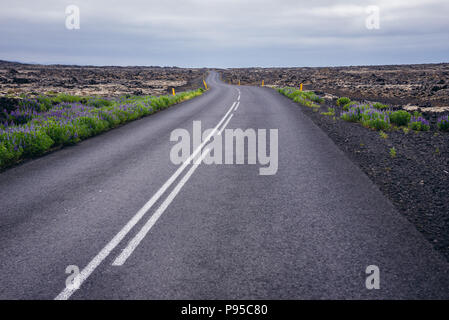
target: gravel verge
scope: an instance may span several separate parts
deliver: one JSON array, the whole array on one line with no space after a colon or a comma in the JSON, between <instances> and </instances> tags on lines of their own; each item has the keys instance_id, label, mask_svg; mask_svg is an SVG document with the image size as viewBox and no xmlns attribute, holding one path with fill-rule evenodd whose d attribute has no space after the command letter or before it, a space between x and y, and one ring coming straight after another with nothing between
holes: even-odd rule
<instances>
[{"instance_id":1,"label":"gravel verge","mask_svg":"<svg viewBox=\"0 0 449 320\"><path fill-rule=\"evenodd\" d=\"M354 163L358 165L391 201L396 207L432 244L449 262L449 133L437 131L433 122L431 131L425 132L418 132L412 131L405 133L399 129L386 132L388 138L382 138L379 132L364 127L358 123L347 122L340 119L341 109L330 101L323 104L316 112L312 109L298 104L298 107L340 147ZM334 107L336 111L335 117L320 114L326 112L328 107ZM390 153L391 147L397 151L394 158ZM426 115L432 120L437 117L433 115Z\"/></svg>"}]
</instances>

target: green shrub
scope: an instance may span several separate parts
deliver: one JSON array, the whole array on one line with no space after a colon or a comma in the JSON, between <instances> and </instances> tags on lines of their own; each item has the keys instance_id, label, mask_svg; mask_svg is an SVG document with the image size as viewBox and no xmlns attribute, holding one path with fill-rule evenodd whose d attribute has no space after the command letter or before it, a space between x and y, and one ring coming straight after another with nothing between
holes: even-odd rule
<instances>
[{"instance_id":1,"label":"green shrub","mask_svg":"<svg viewBox=\"0 0 449 320\"><path fill-rule=\"evenodd\" d=\"M23 148L23 155L26 157L31 157L38 156L46 152L54 143L52 139L44 132L40 130L28 132L19 132L15 134L15 138L18 139L20 144Z\"/></svg>"},{"instance_id":2,"label":"green shrub","mask_svg":"<svg viewBox=\"0 0 449 320\"><path fill-rule=\"evenodd\" d=\"M39 96L39 97L31 99L25 98L21 100L20 99L19 105L20 109L29 109L34 110L38 112L41 112L49 110L52 106L51 100L48 98L44 96Z\"/></svg>"},{"instance_id":3,"label":"green shrub","mask_svg":"<svg viewBox=\"0 0 449 320\"><path fill-rule=\"evenodd\" d=\"M50 120L46 128L46 133L54 142L54 146L58 146L70 144L74 144L80 140L77 132L76 131L76 127L69 123L65 124L57 123Z\"/></svg>"},{"instance_id":4,"label":"green shrub","mask_svg":"<svg viewBox=\"0 0 449 320\"><path fill-rule=\"evenodd\" d=\"M386 130L390 128L390 123L385 119L379 118L375 118L373 119L363 120L362 124L367 127L378 130Z\"/></svg>"},{"instance_id":5,"label":"green shrub","mask_svg":"<svg viewBox=\"0 0 449 320\"><path fill-rule=\"evenodd\" d=\"M347 97L339 97L341 98L337 99L337 103L336 101L337 106L343 106L349 103L350 101L351 103L351 99L350 99Z\"/></svg>"},{"instance_id":6,"label":"green shrub","mask_svg":"<svg viewBox=\"0 0 449 320\"><path fill-rule=\"evenodd\" d=\"M419 122L412 122L414 123L410 123L409 126L410 129L416 131L428 131L430 130L430 126L423 124Z\"/></svg>"},{"instance_id":7,"label":"green shrub","mask_svg":"<svg viewBox=\"0 0 449 320\"><path fill-rule=\"evenodd\" d=\"M20 154L16 155L15 154L15 153L6 146L4 142L0 142L0 168L6 167L8 165L14 162L14 160L20 156Z\"/></svg>"},{"instance_id":8,"label":"green shrub","mask_svg":"<svg viewBox=\"0 0 449 320\"><path fill-rule=\"evenodd\" d=\"M9 155L8 151L2 142L1 144L0 142L0 168L1 168L7 163L9 159Z\"/></svg>"},{"instance_id":9,"label":"green shrub","mask_svg":"<svg viewBox=\"0 0 449 320\"><path fill-rule=\"evenodd\" d=\"M100 118L108 122L109 126L111 128L116 126L120 124L120 119L114 114L110 111L106 110L100 110L98 114L99 114Z\"/></svg>"},{"instance_id":10,"label":"green shrub","mask_svg":"<svg viewBox=\"0 0 449 320\"><path fill-rule=\"evenodd\" d=\"M328 107L328 111L327 112L323 112L320 114L330 116L335 116L335 108L332 108Z\"/></svg>"},{"instance_id":11,"label":"green shrub","mask_svg":"<svg viewBox=\"0 0 449 320\"><path fill-rule=\"evenodd\" d=\"M343 106L343 109L344 111L348 111L352 106L357 105L357 103L352 101L349 102Z\"/></svg>"},{"instance_id":12,"label":"green shrub","mask_svg":"<svg viewBox=\"0 0 449 320\"><path fill-rule=\"evenodd\" d=\"M358 122L361 120L362 116L361 112L359 108L352 108L346 112L344 112L341 114L341 118L346 121L353 122Z\"/></svg>"},{"instance_id":13,"label":"green shrub","mask_svg":"<svg viewBox=\"0 0 449 320\"><path fill-rule=\"evenodd\" d=\"M119 124L134 120L154 112L156 108L161 109L182 101L201 95L205 91L200 89L193 91L180 93L175 96L168 96L156 97L148 96L144 97L128 96L123 97L116 101L99 98L80 97L61 94L53 97L41 96L35 99L24 98L20 105L25 110L14 112L13 117L31 116L25 124L0 123L0 167L4 168L24 158L29 158L41 155L47 151L53 146L60 146L74 143L112 128ZM8 110L7 116L11 115Z\"/></svg>"},{"instance_id":14,"label":"green shrub","mask_svg":"<svg viewBox=\"0 0 449 320\"><path fill-rule=\"evenodd\" d=\"M391 123L395 124L398 126L407 126L411 119L411 114L406 111L402 110L397 111L393 112L390 115L390 119Z\"/></svg>"},{"instance_id":15,"label":"green shrub","mask_svg":"<svg viewBox=\"0 0 449 320\"><path fill-rule=\"evenodd\" d=\"M85 126L88 130L89 134L89 136L98 134L104 131L109 128L108 122L99 118L93 117L80 117L76 119L77 124L81 126Z\"/></svg>"},{"instance_id":16,"label":"green shrub","mask_svg":"<svg viewBox=\"0 0 449 320\"><path fill-rule=\"evenodd\" d=\"M387 109L388 107L387 105L377 102L372 105L373 107L374 108L380 110Z\"/></svg>"},{"instance_id":17,"label":"green shrub","mask_svg":"<svg viewBox=\"0 0 449 320\"><path fill-rule=\"evenodd\" d=\"M341 118L346 121L356 122L360 122L366 127L372 128L378 130L386 130L390 128L389 111L382 111L375 109L370 105L352 105L348 110L341 113Z\"/></svg>"},{"instance_id":18,"label":"green shrub","mask_svg":"<svg viewBox=\"0 0 449 320\"><path fill-rule=\"evenodd\" d=\"M447 114L446 116L442 116L438 118L437 122L437 126L440 131L449 131L449 117Z\"/></svg>"},{"instance_id":19,"label":"green shrub","mask_svg":"<svg viewBox=\"0 0 449 320\"><path fill-rule=\"evenodd\" d=\"M395 158L397 156L397 152L395 148L396 147L394 147L390 148L390 151L389 151L391 158Z\"/></svg>"},{"instance_id":20,"label":"green shrub","mask_svg":"<svg viewBox=\"0 0 449 320\"><path fill-rule=\"evenodd\" d=\"M430 130L430 125L429 121L422 117L418 117L412 116L409 124L409 128L415 131L426 131Z\"/></svg>"},{"instance_id":21,"label":"green shrub","mask_svg":"<svg viewBox=\"0 0 449 320\"><path fill-rule=\"evenodd\" d=\"M39 107L38 111L46 111L50 110L53 106L53 104L52 99L46 96L41 95L37 98L38 104L39 102Z\"/></svg>"},{"instance_id":22,"label":"green shrub","mask_svg":"<svg viewBox=\"0 0 449 320\"><path fill-rule=\"evenodd\" d=\"M112 106L114 103L114 101L106 100L108 99L98 98L92 98L87 101L86 105L91 106L97 108Z\"/></svg>"},{"instance_id":23,"label":"green shrub","mask_svg":"<svg viewBox=\"0 0 449 320\"><path fill-rule=\"evenodd\" d=\"M361 120L362 124L367 127L378 130L386 130L390 128L390 121L389 117L388 112L381 111L373 108L369 105L364 105L360 107L362 111Z\"/></svg>"},{"instance_id":24,"label":"green shrub","mask_svg":"<svg viewBox=\"0 0 449 320\"><path fill-rule=\"evenodd\" d=\"M87 97L71 95L60 93L55 97L51 98L51 102L52 100L53 104L68 103L77 103L86 104L89 98Z\"/></svg>"},{"instance_id":25,"label":"green shrub","mask_svg":"<svg viewBox=\"0 0 449 320\"><path fill-rule=\"evenodd\" d=\"M388 136L385 132L381 131L380 130L379 134L381 138L386 139L388 138Z\"/></svg>"}]
</instances>

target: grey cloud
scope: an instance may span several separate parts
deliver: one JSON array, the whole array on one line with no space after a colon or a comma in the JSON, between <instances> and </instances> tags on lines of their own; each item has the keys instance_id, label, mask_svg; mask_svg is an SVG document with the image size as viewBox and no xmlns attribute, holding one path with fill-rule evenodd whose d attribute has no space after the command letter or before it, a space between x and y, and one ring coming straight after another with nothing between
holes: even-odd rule
<instances>
[{"instance_id":1,"label":"grey cloud","mask_svg":"<svg viewBox=\"0 0 449 320\"><path fill-rule=\"evenodd\" d=\"M214 0L151 1L135 0L122 1L114 0L79 1L53 0L31 1L16 0L12 2L2 0L2 9L0 16L0 59L52 63L144 65L215 66L221 67L244 66L279 66L373 64L439 62L446 61L449 47L449 2L445 0L426 0L320 1ZM74 31L65 30L65 6L71 4L79 5L81 12L81 29ZM365 25L366 13L364 8L369 5L379 5L381 12L381 30L366 30Z\"/></svg>"}]
</instances>

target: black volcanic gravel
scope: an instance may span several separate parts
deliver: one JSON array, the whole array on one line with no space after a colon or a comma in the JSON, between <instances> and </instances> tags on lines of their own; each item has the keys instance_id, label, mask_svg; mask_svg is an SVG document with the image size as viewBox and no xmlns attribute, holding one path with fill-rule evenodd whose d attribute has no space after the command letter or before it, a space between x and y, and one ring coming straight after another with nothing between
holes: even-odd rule
<instances>
[{"instance_id":1,"label":"black volcanic gravel","mask_svg":"<svg viewBox=\"0 0 449 320\"><path fill-rule=\"evenodd\" d=\"M388 139L381 138L379 132L364 127L360 124L343 121L339 118L340 108L333 105L322 105L317 113L310 108L298 105L313 121L317 125L341 148L354 163L358 165L390 200L403 215L416 226L433 245L440 252L449 260L449 133L441 132L433 125L431 131L425 132L413 132L405 133L401 130L387 131ZM328 106L335 107L336 111L336 118L320 114L327 111ZM396 150L397 155L393 158L389 152L393 146Z\"/></svg>"}]
</instances>

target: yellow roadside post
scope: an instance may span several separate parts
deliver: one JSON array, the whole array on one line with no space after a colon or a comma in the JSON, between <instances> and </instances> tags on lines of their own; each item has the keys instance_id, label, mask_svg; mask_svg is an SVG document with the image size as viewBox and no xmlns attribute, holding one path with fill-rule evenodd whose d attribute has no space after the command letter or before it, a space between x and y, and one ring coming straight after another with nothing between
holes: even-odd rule
<instances>
[{"instance_id":1,"label":"yellow roadside post","mask_svg":"<svg viewBox=\"0 0 449 320\"><path fill-rule=\"evenodd\" d=\"M208 89L207 84L204 79L203 82L203 83L206 90Z\"/></svg>"},{"instance_id":2,"label":"yellow roadside post","mask_svg":"<svg viewBox=\"0 0 449 320\"><path fill-rule=\"evenodd\" d=\"M172 93L174 97L175 95L175 90L176 89L172 88Z\"/></svg>"},{"instance_id":3,"label":"yellow roadside post","mask_svg":"<svg viewBox=\"0 0 449 320\"><path fill-rule=\"evenodd\" d=\"M240 87L240 81L239 79L238 84Z\"/></svg>"},{"instance_id":4,"label":"yellow roadside post","mask_svg":"<svg viewBox=\"0 0 449 320\"><path fill-rule=\"evenodd\" d=\"M303 91L303 84L301 82L300 87L300 91Z\"/></svg>"},{"instance_id":5,"label":"yellow roadside post","mask_svg":"<svg viewBox=\"0 0 449 320\"><path fill-rule=\"evenodd\" d=\"M264 85L264 80L262 80L262 88Z\"/></svg>"}]
</instances>

